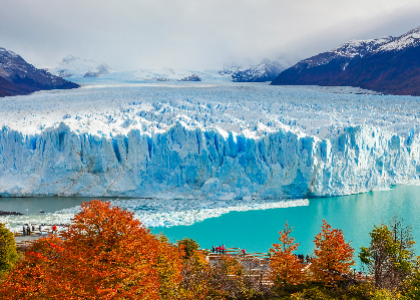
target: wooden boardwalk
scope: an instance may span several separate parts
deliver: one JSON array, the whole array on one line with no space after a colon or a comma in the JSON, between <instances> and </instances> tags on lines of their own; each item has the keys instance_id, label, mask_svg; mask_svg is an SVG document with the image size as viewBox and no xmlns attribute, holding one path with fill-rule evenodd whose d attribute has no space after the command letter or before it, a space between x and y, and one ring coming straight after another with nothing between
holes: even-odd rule
<instances>
[{"instance_id":1,"label":"wooden boardwalk","mask_svg":"<svg viewBox=\"0 0 420 300\"><path fill-rule=\"evenodd\" d=\"M246 277L251 277L255 282L261 285L271 285L273 284L270 278L270 270L269 266L270 260L268 253L257 253L243 254L242 249L238 248L228 248L221 252L212 252L206 249L204 250L207 254L206 258L210 264L215 264L220 260L227 256L231 257L235 259L246 269L247 273ZM236 277L235 275L229 275L232 277Z\"/></svg>"},{"instance_id":2,"label":"wooden boardwalk","mask_svg":"<svg viewBox=\"0 0 420 300\"><path fill-rule=\"evenodd\" d=\"M242 249L238 248L226 248L222 253L218 252L213 252L207 249L203 249L207 253L206 258L211 264L216 263L224 257L229 256L236 259L249 273L249 274L245 276L254 277L255 281L262 285L274 285L270 278L270 255L267 253L255 253L243 254ZM310 264L302 263L302 271L308 270Z\"/></svg>"}]
</instances>

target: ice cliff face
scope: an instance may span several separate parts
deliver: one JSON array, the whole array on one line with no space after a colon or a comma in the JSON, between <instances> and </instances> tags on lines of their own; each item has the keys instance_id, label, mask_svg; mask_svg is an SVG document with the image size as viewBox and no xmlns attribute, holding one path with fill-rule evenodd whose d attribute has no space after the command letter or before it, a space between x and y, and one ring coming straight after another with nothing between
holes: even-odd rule
<instances>
[{"instance_id":1,"label":"ice cliff face","mask_svg":"<svg viewBox=\"0 0 420 300\"><path fill-rule=\"evenodd\" d=\"M4 125L0 132L0 196L55 195L184 198L203 198L232 200L260 198L270 199L351 194L387 187L393 184L420 183L418 113L407 113L418 105L418 99L349 94L349 90L318 88L299 89L274 87L265 85L235 86L214 86L198 85L187 87L181 84L174 86L85 88L65 93L43 93L27 97L18 97L2 109L1 115Z\"/></svg>"},{"instance_id":2,"label":"ice cliff face","mask_svg":"<svg viewBox=\"0 0 420 300\"><path fill-rule=\"evenodd\" d=\"M205 197L221 199L280 198L296 198L357 193L401 183L418 182L420 173L418 136L405 139L397 135L366 126L348 128L345 133L331 139L320 139L281 129L257 138L250 138L232 133L225 135L215 130L203 130L178 123L167 131L153 134L142 134L140 130L132 130L126 135L116 135L109 138L74 133L64 124L36 135L26 136L19 132L3 128L0 137L0 171L1 177L0 195L6 196L51 195L157 197Z\"/></svg>"}]
</instances>

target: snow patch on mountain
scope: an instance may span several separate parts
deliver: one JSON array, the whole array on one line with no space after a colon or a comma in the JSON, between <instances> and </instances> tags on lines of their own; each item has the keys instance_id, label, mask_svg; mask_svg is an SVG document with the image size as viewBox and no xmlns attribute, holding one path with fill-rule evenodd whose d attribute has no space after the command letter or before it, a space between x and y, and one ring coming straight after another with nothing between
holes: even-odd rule
<instances>
[{"instance_id":1,"label":"snow patch on mountain","mask_svg":"<svg viewBox=\"0 0 420 300\"><path fill-rule=\"evenodd\" d=\"M99 77L107 74L113 71L112 69L108 67L105 63L97 62L92 60L76 57L72 55L68 55L61 61L59 65L54 68L50 69L50 72L58 76L63 77Z\"/></svg>"},{"instance_id":2,"label":"snow patch on mountain","mask_svg":"<svg viewBox=\"0 0 420 300\"><path fill-rule=\"evenodd\" d=\"M352 40L341 45L333 50L322 53L304 60L295 65L294 68L298 68L303 65L307 66L309 68L327 64L333 60L339 58L345 58L347 62L357 57L362 57L369 53L371 53L378 49L382 45L388 43L394 39L392 36L387 36L376 39L358 40Z\"/></svg>"},{"instance_id":3,"label":"snow patch on mountain","mask_svg":"<svg viewBox=\"0 0 420 300\"><path fill-rule=\"evenodd\" d=\"M103 75L109 74L110 72L110 68L105 64L100 64L91 71L87 72L83 77L99 77Z\"/></svg>"},{"instance_id":4,"label":"snow patch on mountain","mask_svg":"<svg viewBox=\"0 0 420 300\"><path fill-rule=\"evenodd\" d=\"M279 73L285 69L285 66L277 60L264 59L258 64L243 64L233 63L233 62L225 64L223 68L219 72L219 74L224 75L230 75L233 82L261 82L272 81Z\"/></svg>"},{"instance_id":5,"label":"snow patch on mountain","mask_svg":"<svg viewBox=\"0 0 420 300\"><path fill-rule=\"evenodd\" d=\"M396 51L400 51L407 48L411 47L415 47L419 45L420 45L420 27L418 27L397 38L383 45L376 50L376 52Z\"/></svg>"},{"instance_id":6,"label":"snow patch on mountain","mask_svg":"<svg viewBox=\"0 0 420 300\"><path fill-rule=\"evenodd\" d=\"M30 94L30 93L41 90L78 88L78 85L67 81L59 77L54 75L43 69L39 69L25 61L22 57L11 51L9 51L3 48L0 48L0 97L7 96Z\"/></svg>"},{"instance_id":7,"label":"snow patch on mountain","mask_svg":"<svg viewBox=\"0 0 420 300\"><path fill-rule=\"evenodd\" d=\"M344 57L352 58L356 56L360 56L362 57L368 53L372 52L379 48L380 46L390 42L395 38L388 36L375 39L359 40L352 40L340 46L335 49L331 50L331 52L337 55Z\"/></svg>"},{"instance_id":8,"label":"snow patch on mountain","mask_svg":"<svg viewBox=\"0 0 420 300\"><path fill-rule=\"evenodd\" d=\"M271 81L279 75L285 68L285 67L278 62L274 60L264 59L260 64L251 66L250 68L243 70L239 70L231 74L233 82L262 82Z\"/></svg>"}]
</instances>

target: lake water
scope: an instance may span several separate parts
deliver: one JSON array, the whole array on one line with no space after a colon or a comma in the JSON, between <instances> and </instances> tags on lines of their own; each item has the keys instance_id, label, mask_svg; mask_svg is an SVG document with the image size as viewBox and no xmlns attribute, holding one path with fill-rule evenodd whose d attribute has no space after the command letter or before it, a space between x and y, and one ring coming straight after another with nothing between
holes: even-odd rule
<instances>
[{"instance_id":1,"label":"lake water","mask_svg":"<svg viewBox=\"0 0 420 300\"><path fill-rule=\"evenodd\" d=\"M164 233L172 242L186 237L193 238L204 248L224 244L228 247L238 247L243 248L250 252L267 252L272 244L278 242L278 231L282 229L287 220L294 229L293 235L301 245L299 249L300 253L310 254L313 250L313 242L315 235L320 232L323 218L335 228L342 229L347 240L352 242L352 246L358 249L362 246L369 246L369 233L373 228L374 224L378 225L390 219L394 214L404 219L406 223L412 225L415 239L420 243L420 186L397 186L388 191L380 191L348 196L317 199L310 200L308 206L266 210L241 212L232 212L213 219L208 219L190 226L179 226L168 228L152 228L153 233Z\"/></svg>"},{"instance_id":2,"label":"lake water","mask_svg":"<svg viewBox=\"0 0 420 300\"><path fill-rule=\"evenodd\" d=\"M412 225L415 239L420 243L420 187L414 186L395 186L390 190L340 197L334 197L309 200L309 204L295 207L225 213L218 217L206 219L189 226L151 227L151 231L156 234L163 233L173 242L184 237L193 238L204 248L224 244L228 247L238 247L243 248L250 252L267 252L271 245L278 241L278 231L282 229L286 220L294 229L293 235L301 245L299 249L299 253L310 254L313 250L313 239L320 230L323 218L335 228L343 229L346 238L356 249L369 244L369 232L373 229L373 225L389 220L394 214L405 219L406 223ZM0 222L8 222L10 227L15 227L24 222L57 222L71 218L74 208L82 202L92 200L88 198L0 198L0 211L18 211L24 213L24 216L0 217ZM125 206L132 200L122 200ZM118 200L114 200L113 204L119 204ZM137 212L141 211L142 207L137 207ZM40 214L40 209L46 213ZM193 210L192 214L198 213ZM166 213L171 214L170 210Z\"/></svg>"}]
</instances>

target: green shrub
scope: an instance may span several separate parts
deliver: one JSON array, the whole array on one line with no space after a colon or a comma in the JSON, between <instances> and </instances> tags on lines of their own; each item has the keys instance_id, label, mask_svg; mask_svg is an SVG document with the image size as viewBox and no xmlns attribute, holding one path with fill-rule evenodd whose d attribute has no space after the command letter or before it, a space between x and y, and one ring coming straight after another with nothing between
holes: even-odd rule
<instances>
[{"instance_id":1,"label":"green shrub","mask_svg":"<svg viewBox=\"0 0 420 300\"><path fill-rule=\"evenodd\" d=\"M2 278L8 270L12 268L18 261L19 257L17 251L14 237L12 232L5 227L5 224L0 223L0 278Z\"/></svg>"},{"instance_id":2,"label":"green shrub","mask_svg":"<svg viewBox=\"0 0 420 300\"><path fill-rule=\"evenodd\" d=\"M381 289L375 291L371 299L374 300L394 300L401 299L399 295L397 295L390 291L385 289Z\"/></svg>"}]
</instances>

